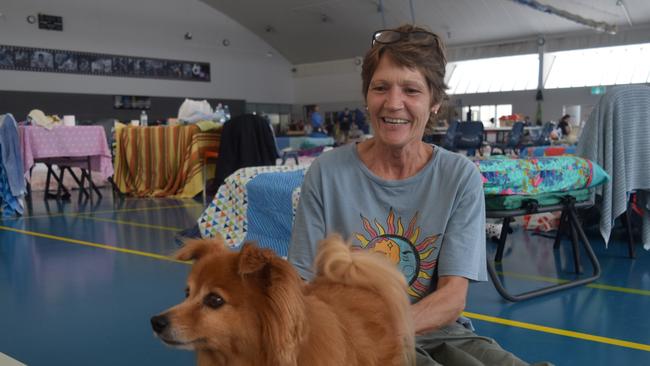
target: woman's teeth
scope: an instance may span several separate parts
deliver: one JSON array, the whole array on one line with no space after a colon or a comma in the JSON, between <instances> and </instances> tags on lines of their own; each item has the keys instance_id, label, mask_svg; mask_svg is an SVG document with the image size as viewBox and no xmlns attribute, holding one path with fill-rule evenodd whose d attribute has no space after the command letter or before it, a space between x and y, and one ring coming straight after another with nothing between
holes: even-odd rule
<instances>
[{"instance_id":1,"label":"woman's teeth","mask_svg":"<svg viewBox=\"0 0 650 366\"><path fill-rule=\"evenodd\" d=\"M410 121L402 119L390 118L383 118L384 122L390 124L406 124L410 123Z\"/></svg>"}]
</instances>

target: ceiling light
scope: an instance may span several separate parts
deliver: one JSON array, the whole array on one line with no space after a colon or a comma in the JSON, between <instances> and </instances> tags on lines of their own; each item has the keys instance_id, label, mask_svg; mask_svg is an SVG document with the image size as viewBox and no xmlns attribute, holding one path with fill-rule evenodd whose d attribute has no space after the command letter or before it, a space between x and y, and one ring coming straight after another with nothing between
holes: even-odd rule
<instances>
[{"instance_id":1,"label":"ceiling light","mask_svg":"<svg viewBox=\"0 0 650 366\"><path fill-rule=\"evenodd\" d=\"M222 45L225 47L227 47L231 44L230 43L229 39L226 38L222 40Z\"/></svg>"},{"instance_id":2,"label":"ceiling light","mask_svg":"<svg viewBox=\"0 0 650 366\"><path fill-rule=\"evenodd\" d=\"M184 36L185 40L191 40L193 37L192 33L190 32L186 32Z\"/></svg>"}]
</instances>

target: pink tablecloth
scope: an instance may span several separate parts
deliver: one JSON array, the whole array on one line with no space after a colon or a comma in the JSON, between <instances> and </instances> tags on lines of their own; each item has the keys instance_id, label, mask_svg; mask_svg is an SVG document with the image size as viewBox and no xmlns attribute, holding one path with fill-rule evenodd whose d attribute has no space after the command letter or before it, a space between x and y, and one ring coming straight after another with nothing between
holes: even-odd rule
<instances>
[{"instance_id":1,"label":"pink tablecloth","mask_svg":"<svg viewBox=\"0 0 650 366\"><path fill-rule=\"evenodd\" d=\"M39 159L50 158L83 157L91 156L91 171L99 173L104 180L113 175L111 156L103 126L61 126L55 127L51 130L36 126L20 126L21 144L25 174L29 180L29 170Z\"/></svg>"}]
</instances>

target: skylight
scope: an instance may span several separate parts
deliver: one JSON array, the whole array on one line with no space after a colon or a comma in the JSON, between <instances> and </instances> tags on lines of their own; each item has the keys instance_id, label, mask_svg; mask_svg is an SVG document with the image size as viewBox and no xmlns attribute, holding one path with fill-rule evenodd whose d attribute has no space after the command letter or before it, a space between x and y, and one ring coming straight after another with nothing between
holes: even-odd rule
<instances>
[{"instance_id":1,"label":"skylight","mask_svg":"<svg viewBox=\"0 0 650 366\"><path fill-rule=\"evenodd\" d=\"M593 86L643 83L650 82L650 44L631 45L557 52L547 54L552 66L545 85L545 89Z\"/></svg>"},{"instance_id":2,"label":"skylight","mask_svg":"<svg viewBox=\"0 0 650 366\"><path fill-rule=\"evenodd\" d=\"M533 90L537 88L538 54L523 55L463 61L449 63L447 70L450 74L448 84L450 88L448 94L465 94L498 92L520 90Z\"/></svg>"},{"instance_id":3,"label":"skylight","mask_svg":"<svg viewBox=\"0 0 650 366\"><path fill-rule=\"evenodd\" d=\"M650 43L641 44L545 53L545 68L548 73L544 77L546 89L644 83L650 83ZM536 90L538 80L538 54L522 55L453 62L449 63L447 69L449 94L466 94L529 90Z\"/></svg>"}]
</instances>

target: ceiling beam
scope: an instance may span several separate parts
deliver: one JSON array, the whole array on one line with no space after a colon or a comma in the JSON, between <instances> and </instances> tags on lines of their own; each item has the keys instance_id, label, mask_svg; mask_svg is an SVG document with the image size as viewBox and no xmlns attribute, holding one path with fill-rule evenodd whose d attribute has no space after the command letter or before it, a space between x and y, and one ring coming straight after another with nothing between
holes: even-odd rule
<instances>
[{"instance_id":1,"label":"ceiling beam","mask_svg":"<svg viewBox=\"0 0 650 366\"><path fill-rule=\"evenodd\" d=\"M613 34L617 34L617 26L605 22L588 19L583 17L549 5L543 4L536 0L510 0L522 5L524 5L539 11L561 17L606 33Z\"/></svg>"}]
</instances>

